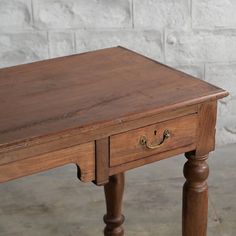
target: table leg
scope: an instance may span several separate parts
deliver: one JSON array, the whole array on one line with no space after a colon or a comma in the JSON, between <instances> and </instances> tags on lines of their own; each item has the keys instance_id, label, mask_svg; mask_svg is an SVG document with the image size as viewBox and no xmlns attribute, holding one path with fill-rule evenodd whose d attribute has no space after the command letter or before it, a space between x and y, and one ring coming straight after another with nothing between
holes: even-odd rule
<instances>
[{"instance_id":1,"label":"table leg","mask_svg":"<svg viewBox=\"0 0 236 236\"><path fill-rule=\"evenodd\" d=\"M104 221L106 224L106 226L104 230L104 235L107 236L122 236L124 235L124 231L121 225L122 225L124 221L124 217L122 214L122 203L124 188L124 173L120 173L109 177L109 182L104 186L106 201L107 214L104 217Z\"/></svg>"},{"instance_id":2,"label":"table leg","mask_svg":"<svg viewBox=\"0 0 236 236\"><path fill-rule=\"evenodd\" d=\"M182 236L207 236L207 229L208 207L208 188L206 180L209 174L209 170L208 165L206 162L208 155L201 156L195 155L194 152L190 152L185 154L185 155L188 160L184 166L184 175L186 179L183 189L183 213Z\"/></svg>"}]
</instances>

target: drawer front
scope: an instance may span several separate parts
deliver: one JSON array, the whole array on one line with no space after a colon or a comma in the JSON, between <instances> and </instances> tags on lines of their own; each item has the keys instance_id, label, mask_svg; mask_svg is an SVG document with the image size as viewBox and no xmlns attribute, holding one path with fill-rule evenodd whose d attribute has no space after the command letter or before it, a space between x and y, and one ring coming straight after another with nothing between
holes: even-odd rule
<instances>
[{"instance_id":1,"label":"drawer front","mask_svg":"<svg viewBox=\"0 0 236 236\"><path fill-rule=\"evenodd\" d=\"M111 136L110 139L110 166L112 167L120 165L125 163L130 162L156 154L172 150L189 145L193 145L196 141L196 135L198 120L197 114L190 115L163 122L133 130L123 133Z\"/></svg>"}]
</instances>

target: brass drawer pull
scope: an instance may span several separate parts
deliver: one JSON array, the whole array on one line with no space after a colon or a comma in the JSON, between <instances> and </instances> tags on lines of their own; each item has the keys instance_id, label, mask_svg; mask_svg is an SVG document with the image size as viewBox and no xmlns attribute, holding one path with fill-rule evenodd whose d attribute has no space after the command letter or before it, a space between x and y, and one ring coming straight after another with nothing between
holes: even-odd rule
<instances>
[{"instance_id":1,"label":"brass drawer pull","mask_svg":"<svg viewBox=\"0 0 236 236\"><path fill-rule=\"evenodd\" d=\"M140 139L140 144L144 146L149 149L155 149L161 147L164 142L170 137L170 133L169 130L165 129L167 130L164 130L163 134L163 138L161 142L158 144L154 144L149 142L146 136L142 136Z\"/></svg>"}]
</instances>

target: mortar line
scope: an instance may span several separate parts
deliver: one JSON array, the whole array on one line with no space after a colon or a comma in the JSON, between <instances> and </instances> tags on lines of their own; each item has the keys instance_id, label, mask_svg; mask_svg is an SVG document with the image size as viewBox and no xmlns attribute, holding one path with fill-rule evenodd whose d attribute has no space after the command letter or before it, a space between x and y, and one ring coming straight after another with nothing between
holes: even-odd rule
<instances>
[{"instance_id":1,"label":"mortar line","mask_svg":"<svg viewBox=\"0 0 236 236\"><path fill-rule=\"evenodd\" d=\"M203 72L203 80L206 81L206 63L204 63Z\"/></svg>"},{"instance_id":2,"label":"mortar line","mask_svg":"<svg viewBox=\"0 0 236 236\"><path fill-rule=\"evenodd\" d=\"M48 58L51 58L51 54L50 45L49 35L49 31L48 30L46 31L47 35L48 49Z\"/></svg>"},{"instance_id":3,"label":"mortar line","mask_svg":"<svg viewBox=\"0 0 236 236\"><path fill-rule=\"evenodd\" d=\"M162 44L163 48L163 58L165 65L166 63L166 30L164 27L162 31L163 37L162 35L163 46Z\"/></svg>"},{"instance_id":4,"label":"mortar line","mask_svg":"<svg viewBox=\"0 0 236 236\"><path fill-rule=\"evenodd\" d=\"M31 0L31 14L33 27L35 27L35 24L34 13L33 0Z\"/></svg>"},{"instance_id":5,"label":"mortar line","mask_svg":"<svg viewBox=\"0 0 236 236\"><path fill-rule=\"evenodd\" d=\"M193 28L193 21L192 23L193 19L193 13L192 15L193 9L193 2L192 1L194 0L190 0L190 19L191 17L190 22L190 26L192 30Z\"/></svg>"},{"instance_id":6,"label":"mortar line","mask_svg":"<svg viewBox=\"0 0 236 236\"><path fill-rule=\"evenodd\" d=\"M132 0L131 3L131 7L132 9L131 8L132 12L132 27L134 30L134 0Z\"/></svg>"},{"instance_id":7,"label":"mortar line","mask_svg":"<svg viewBox=\"0 0 236 236\"><path fill-rule=\"evenodd\" d=\"M74 53L77 53L77 44L76 39L77 39L76 35L76 31L72 31L74 32L73 39L74 37Z\"/></svg>"}]
</instances>

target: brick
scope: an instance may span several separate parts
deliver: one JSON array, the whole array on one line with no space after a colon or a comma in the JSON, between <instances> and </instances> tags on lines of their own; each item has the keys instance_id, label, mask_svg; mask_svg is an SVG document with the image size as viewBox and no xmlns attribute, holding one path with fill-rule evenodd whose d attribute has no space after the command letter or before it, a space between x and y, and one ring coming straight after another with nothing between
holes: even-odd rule
<instances>
[{"instance_id":1,"label":"brick","mask_svg":"<svg viewBox=\"0 0 236 236\"><path fill-rule=\"evenodd\" d=\"M206 81L207 81L225 89L230 93L230 98L232 97L235 97L236 99L236 63L229 63L225 64L206 64L205 75ZM225 98L228 99L229 99L229 98Z\"/></svg>"},{"instance_id":2,"label":"brick","mask_svg":"<svg viewBox=\"0 0 236 236\"><path fill-rule=\"evenodd\" d=\"M192 5L193 9L192 11L193 23L193 27L198 28L235 28L236 26L236 1L234 0L226 0L228 1L220 0L193 0Z\"/></svg>"},{"instance_id":3,"label":"brick","mask_svg":"<svg viewBox=\"0 0 236 236\"><path fill-rule=\"evenodd\" d=\"M127 27L131 27L132 23L131 10L131 5L130 0L121 0L117 1L111 0L76 0L78 1L70 0L57 0L53 1L43 0L34 0L34 7L35 25L40 28L108 28Z\"/></svg>"},{"instance_id":4,"label":"brick","mask_svg":"<svg viewBox=\"0 0 236 236\"><path fill-rule=\"evenodd\" d=\"M196 30L192 31L166 31L166 58L167 62L182 64L190 64L210 62L215 62L232 61L236 60L236 53L232 53L236 51L236 31L232 30L233 31L216 30L218 31L199 31Z\"/></svg>"},{"instance_id":5,"label":"brick","mask_svg":"<svg viewBox=\"0 0 236 236\"><path fill-rule=\"evenodd\" d=\"M0 29L8 28L24 28L31 27L31 4L30 0L10 0L12 1L6 0L1 0L0 3Z\"/></svg>"},{"instance_id":6,"label":"brick","mask_svg":"<svg viewBox=\"0 0 236 236\"><path fill-rule=\"evenodd\" d=\"M228 143L232 143L236 142L236 78L236 63L220 63L215 64L206 64L205 71L205 77L207 81L225 89L231 94L226 98L222 100L218 103L218 119L217 126L218 132L217 139L217 143L221 145Z\"/></svg>"},{"instance_id":7,"label":"brick","mask_svg":"<svg viewBox=\"0 0 236 236\"><path fill-rule=\"evenodd\" d=\"M75 51L74 33L72 32L50 32L49 35L49 41L50 57L58 57L73 54Z\"/></svg>"},{"instance_id":8,"label":"brick","mask_svg":"<svg viewBox=\"0 0 236 236\"><path fill-rule=\"evenodd\" d=\"M223 145L232 143L236 143L236 97L231 97L226 100L221 100L218 104L218 111L217 126L216 141L217 145Z\"/></svg>"},{"instance_id":9,"label":"brick","mask_svg":"<svg viewBox=\"0 0 236 236\"><path fill-rule=\"evenodd\" d=\"M229 113L228 112L227 117L225 117L225 113L223 116L225 120L224 120L226 132L227 130L230 133L235 135L235 142L236 140L236 96L235 98L230 100L228 103L228 107Z\"/></svg>"},{"instance_id":10,"label":"brick","mask_svg":"<svg viewBox=\"0 0 236 236\"><path fill-rule=\"evenodd\" d=\"M236 97L234 97L230 96L228 99L224 99L219 101L218 106L218 117L223 118L222 123L228 122L227 119L227 118L234 117L236 116ZM236 118L234 121L234 122L236 126Z\"/></svg>"},{"instance_id":11,"label":"brick","mask_svg":"<svg viewBox=\"0 0 236 236\"><path fill-rule=\"evenodd\" d=\"M227 129L223 128L217 128L216 131L216 145L218 146L222 146L228 144L235 144L236 142L236 134L234 133L228 132Z\"/></svg>"},{"instance_id":12,"label":"brick","mask_svg":"<svg viewBox=\"0 0 236 236\"><path fill-rule=\"evenodd\" d=\"M217 143L221 145L229 143L235 143L236 141L236 97L234 98L230 98L226 101L220 101L218 104L218 114L217 127L218 133L216 137L217 137Z\"/></svg>"},{"instance_id":13,"label":"brick","mask_svg":"<svg viewBox=\"0 0 236 236\"><path fill-rule=\"evenodd\" d=\"M216 131L216 141L217 145L224 145L232 143L236 143L236 126L235 119L236 121L236 116L227 116L225 117L218 117L217 127Z\"/></svg>"},{"instance_id":14,"label":"brick","mask_svg":"<svg viewBox=\"0 0 236 236\"><path fill-rule=\"evenodd\" d=\"M94 50L109 47L117 46L119 45L125 47L143 54L154 59L162 60L163 56L162 49L162 34L158 31L135 31L131 30L115 31L108 31L98 30L96 31L78 31L76 35L77 52L82 52Z\"/></svg>"},{"instance_id":15,"label":"brick","mask_svg":"<svg viewBox=\"0 0 236 236\"><path fill-rule=\"evenodd\" d=\"M0 33L0 67L4 67L16 65L48 58L48 49L47 34L42 32L38 33L28 32L23 32L19 33Z\"/></svg>"},{"instance_id":16,"label":"brick","mask_svg":"<svg viewBox=\"0 0 236 236\"><path fill-rule=\"evenodd\" d=\"M191 20L190 19L190 9L189 0L167 0L169 1L163 0L145 0L147 1L139 0L134 0L134 26L138 28L140 27L147 28L164 28L162 27L174 28L185 27L190 24Z\"/></svg>"}]
</instances>

